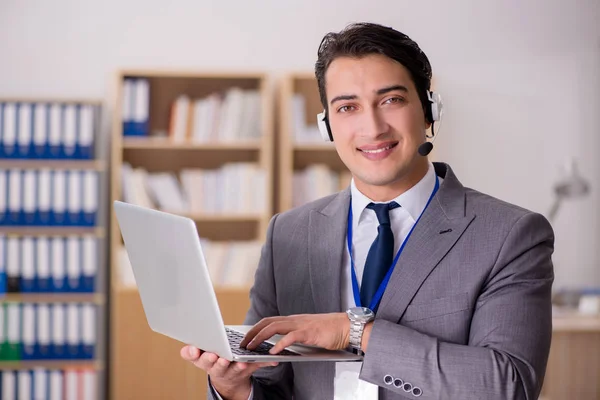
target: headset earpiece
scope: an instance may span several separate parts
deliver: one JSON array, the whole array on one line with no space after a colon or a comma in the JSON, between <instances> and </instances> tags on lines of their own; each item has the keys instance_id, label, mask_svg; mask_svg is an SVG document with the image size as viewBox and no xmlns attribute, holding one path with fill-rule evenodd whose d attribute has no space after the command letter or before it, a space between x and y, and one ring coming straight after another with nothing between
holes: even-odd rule
<instances>
[{"instance_id":1,"label":"headset earpiece","mask_svg":"<svg viewBox=\"0 0 600 400\"><path fill-rule=\"evenodd\" d=\"M317 121L319 132L320 132L323 139L327 142L333 142L333 138L326 113L325 109L323 112L318 114L317 117Z\"/></svg>"},{"instance_id":2,"label":"headset earpiece","mask_svg":"<svg viewBox=\"0 0 600 400\"><path fill-rule=\"evenodd\" d=\"M439 94L428 90L427 93L428 99L430 103L429 106L429 115L428 117L431 123L441 120L443 112L443 103L440 95Z\"/></svg>"},{"instance_id":3,"label":"headset earpiece","mask_svg":"<svg viewBox=\"0 0 600 400\"><path fill-rule=\"evenodd\" d=\"M420 145L418 149L418 153L422 156L426 156L432 151L433 147L433 143L436 139L434 131L434 125L436 121L441 121L443 112L443 105L442 100L440 95L434 92L428 90L427 93L429 104L426 110L426 117L432 125L431 126L431 136L427 136L427 138L433 138L432 142L425 142ZM438 132L439 134L439 127Z\"/></svg>"}]
</instances>

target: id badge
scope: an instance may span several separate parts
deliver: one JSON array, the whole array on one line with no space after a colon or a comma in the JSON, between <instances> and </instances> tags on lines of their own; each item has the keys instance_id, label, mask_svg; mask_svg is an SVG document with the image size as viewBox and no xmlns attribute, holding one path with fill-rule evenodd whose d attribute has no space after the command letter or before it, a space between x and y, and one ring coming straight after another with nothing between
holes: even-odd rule
<instances>
[{"instance_id":1,"label":"id badge","mask_svg":"<svg viewBox=\"0 0 600 400\"><path fill-rule=\"evenodd\" d=\"M363 364L362 362L337 362L334 383L334 400L378 400L378 386L359 379L360 372Z\"/></svg>"}]
</instances>

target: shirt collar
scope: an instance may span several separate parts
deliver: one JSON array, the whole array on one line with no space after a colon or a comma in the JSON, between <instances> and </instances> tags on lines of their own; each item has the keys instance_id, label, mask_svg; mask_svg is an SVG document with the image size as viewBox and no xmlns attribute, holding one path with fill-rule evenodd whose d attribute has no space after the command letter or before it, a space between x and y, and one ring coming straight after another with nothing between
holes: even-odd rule
<instances>
[{"instance_id":1,"label":"shirt collar","mask_svg":"<svg viewBox=\"0 0 600 400\"><path fill-rule=\"evenodd\" d=\"M425 176L411 188L394 199L400 206L408 212L414 222L417 220L425 208L435 186L436 176L433 164L429 162L428 170ZM353 178L351 181L351 187L353 222L353 226L355 229L361 218L363 212L367 205L374 201L363 194L357 189Z\"/></svg>"}]
</instances>

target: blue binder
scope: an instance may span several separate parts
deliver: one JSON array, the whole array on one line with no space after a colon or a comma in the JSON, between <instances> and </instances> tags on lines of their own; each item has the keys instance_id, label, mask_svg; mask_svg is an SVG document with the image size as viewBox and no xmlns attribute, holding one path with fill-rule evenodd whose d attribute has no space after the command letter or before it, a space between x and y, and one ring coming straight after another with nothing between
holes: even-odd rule
<instances>
[{"instance_id":1,"label":"blue binder","mask_svg":"<svg viewBox=\"0 0 600 400\"><path fill-rule=\"evenodd\" d=\"M51 239L51 250L50 248L51 256L51 287L53 292L66 292L68 287L66 271L66 249L65 238L61 237L56 237ZM63 272L58 276L54 275L57 270ZM58 262L58 266L54 264Z\"/></svg>"},{"instance_id":2,"label":"blue binder","mask_svg":"<svg viewBox=\"0 0 600 400\"><path fill-rule=\"evenodd\" d=\"M47 304L36 304L36 346L35 350L37 359L44 360L52 359L52 316L50 306Z\"/></svg>"},{"instance_id":3,"label":"blue binder","mask_svg":"<svg viewBox=\"0 0 600 400\"><path fill-rule=\"evenodd\" d=\"M65 306L62 304L56 304L52 306L51 315L51 323L53 332L51 342L51 358L55 360L63 360L68 358L67 347L66 342L67 322ZM56 324L62 324L63 330L62 329L63 335L62 337L56 337L54 334Z\"/></svg>"},{"instance_id":4,"label":"blue binder","mask_svg":"<svg viewBox=\"0 0 600 400\"><path fill-rule=\"evenodd\" d=\"M6 262L7 258L6 253L6 238L4 235L0 235L0 296L6 294L7 290Z\"/></svg>"},{"instance_id":5,"label":"blue binder","mask_svg":"<svg viewBox=\"0 0 600 400\"><path fill-rule=\"evenodd\" d=\"M79 109L79 119L77 137L76 157L80 159L94 159L96 123L97 106L86 104L82 104Z\"/></svg>"},{"instance_id":6,"label":"blue binder","mask_svg":"<svg viewBox=\"0 0 600 400\"><path fill-rule=\"evenodd\" d=\"M124 82L123 100L124 104L123 127L123 136L148 136L149 102L149 83L147 79L135 79L127 78Z\"/></svg>"},{"instance_id":7,"label":"blue binder","mask_svg":"<svg viewBox=\"0 0 600 400\"><path fill-rule=\"evenodd\" d=\"M35 260L36 253L35 250L36 244L33 238L29 237L24 237L20 239L21 243L21 263L20 286L20 291L26 293L32 293L36 291L35 279L36 275Z\"/></svg>"},{"instance_id":8,"label":"blue binder","mask_svg":"<svg viewBox=\"0 0 600 400\"><path fill-rule=\"evenodd\" d=\"M81 177L82 183L82 203L80 221L80 225L91 227L97 225L98 201L99 197L98 194L99 190L98 186L99 176L99 172L94 170L82 171Z\"/></svg>"},{"instance_id":9,"label":"blue binder","mask_svg":"<svg viewBox=\"0 0 600 400\"><path fill-rule=\"evenodd\" d=\"M98 267L98 246L96 238L92 236L87 236L82 238L82 248L81 252L82 256L82 266L81 281L80 285L82 292L91 293L95 292L95 284Z\"/></svg>"},{"instance_id":10,"label":"blue binder","mask_svg":"<svg viewBox=\"0 0 600 400\"><path fill-rule=\"evenodd\" d=\"M36 238L36 259L35 268L36 272L35 287L36 292L44 293L48 293L52 291L51 270L51 248L50 239L43 237ZM44 274L42 274L42 266L44 270Z\"/></svg>"},{"instance_id":11,"label":"blue binder","mask_svg":"<svg viewBox=\"0 0 600 400\"><path fill-rule=\"evenodd\" d=\"M8 172L8 224L14 226L22 224L23 217L22 216L23 193L22 189L23 185L22 172L19 168L11 168Z\"/></svg>"},{"instance_id":12,"label":"blue binder","mask_svg":"<svg viewBox=\"0 0 600 400\"><path fill-rule=\"evenodd\" d=\"M71 292L82 292L81 279L82 274L81 271L82 260L81 253L81 240L77 237L70 237L66 239L66 246L67 250L66 254L67 274L67 286L66 291Z\"/></svg>"},{"instance_id":13,"label":"blue binder","mask_svg":"<svg viewBox=\"0 0 600 400\"><path fill-rule=\"evenodd\" d=\"M8 173L5 169L0 169L0 225L8 225Z\"/></svg>"},{"instance_id":14,"label":"blue binder","mask_svg":"<svg viewBox=\"0 0 600 400\"><path fill-rule=\"evenodd\" d=\"M29 303L20 305L21 313L21 319L22 323L21 334L22 339L21 356L22 360L33 360L37 358L36 349L37 336L36 333L36 318L34 305Z\"/></svg>"},{"instance_id":15,"label":"blue binder","mask_svg":"<svg viewBox=\"0 0 600 400\"><path fill-rule=\"evenodd\" d=\"M82 337L81 332L81 308L79 304L67 304L67 311L67 358L76 360L82 358L81 351L81 341Z\"/></svg>"}]
</instances>

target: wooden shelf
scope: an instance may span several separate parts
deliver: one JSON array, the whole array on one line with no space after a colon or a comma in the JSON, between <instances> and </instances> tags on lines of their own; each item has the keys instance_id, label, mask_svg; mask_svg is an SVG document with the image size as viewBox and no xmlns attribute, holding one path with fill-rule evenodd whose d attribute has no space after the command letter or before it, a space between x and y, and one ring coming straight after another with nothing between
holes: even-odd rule
<instances>
[{"instance_id":1,"label":"wooden shelf","mask_svg":"<svg viewBox=\"0 0 600 400\"><path fill-rule=\"evenodd\" d=\"M105 163L97 160L73 160L51 159L0 159L0 168L4 169L9 168L36 169L42 168L61 169L81 169L103 171L105 168Z\"/></svg>"},{"instance_id":2,"label":"wooden shelf","mask_svg":"<svg viewBox=\"0 0 600 400\"><path fill-rule=\"evenodd\" d=\"M558 315L553 317L553 332L591 332L600 333L600 315L584 315L573 313L572 314Z\"/></svg>"},{"instance_id":3,"label":"wooden shelf","mask_svg":"<svg viewBox=\"0 0 600 400\"><path fill-rule=\"evenodd\" d=\"M244 295L249 293L251 287L222 287L218 286L214 288L216 295L218 296L239 295ZM115 285L113 288L113 292L121 294L127 294L138 293L138 288L135 286L131 286Z\"/></svg>"},{"instance_id":4,"label":"wooden shelf","mask_svg":"<svg viewBox=\"0 0 600 400\"><path fill-rule=\"evenodd\" d=\"M231 163L253 163L265 171L265 212L249 213L173 213L193 219L200 236L212 241L251 241L264 240L273 209L272 205L273 141L272 89L267 75L262 73L206 72L179 70L122 70L117 73L112 131L111 172L111 201L122 199L122 167L126 162L133 168L141 168L148 173L161 172L181 173L185 169L217 169ZM114 209L111 213L110 248L112 280L108 283L111 291L110 322L111 360L109 398L191 398L206 392L205 381L196 368L180 361L179 350L181 343L152 331L148 325L137 287L125 286L120 280L119 261L124 249ZM172 105L182 94L194 101L216 94L223 94L234 87L244 90L257 90L260 94L260 138L221 142L195 143L191 140L176 142L163 134L169 131ZM148 107L148 137L124 137L122 116L123 80L129 78L147 78L150 97ZM248 294L249 288L216 288L222 314L226 322L241 323L249 305Z\"/></svg>"},{"instance_id":5,"label":"wooden shelf","mask_svg":"<svg viewBox=\"0 0 600 400\"><path fill-rule=\"evenodd\" d=\"M293 144L293 151L309 151L336 152L335 146L331 143L323 142L323 144L317 143Z\"/></svg>"},{"instance_id":6,"label":"wooden shelf","mask_svg":"<svg viewBox=\"0 0 600 400\"><path fill-rule=\"evenodd\" d=\"M236 142L226 143L228 142L216 143L173 142L172 140L163 138L125 138L123 142L123 149L150 150L193 150L214 151L218 151L222 150L227 151L232 151L236 150L245 151L253 149L256 150L260 150L262 143L259 141L245 142Z\"/></svg>"},{"instance_id":7,"label":"wooden shelf","mask_svg":"<svg viewBox=\"0 0 600 400\"><path fill-rule=\"evenodd\" d=\"M124 69L119 71L119 77L135 77L156 78L177 79L181 78L194 79L221 80L236 80L243 79L260 80L266 78L266 74L259 72L227 71L222 70L216 71L205 71L199 72L195 70L175 69Z\"/></svg>"},{"instance_id":8,"label":"wooden shelf","mask_svg":"<svg viewBox=\"0 0 600 400\"><path fill-rule=\"evenodd\" d=\"M11 236L58 236L81 235L94 235L97 237L104 237L105 231L103 227L71 227L67 226L63 227L41 226L0 226L0 234Z\"/></svg>"},{"instance_id":9,"label":"wooden shelf","mask_svg":"<svg viewBox=\"0 0 600 400\"><path fill-rule=\"evenodd\" d=\"M105 304L105 295L98 293L8 293L0 296L0 303L7 302L41 302L48 303L57 302L61 303L74 302L91 302L100 305Z\"/></svg>"},{"instance_id":10,"label":"wooden shelf","mask_svg":"<svg viewBox=\"0 0 600 400\"><path fill-rule=\"evenodd\" d=\"M250 221L259 222L265 218L265 214L237 214L233 213L229 214L200 214L196 213L186 214L180 214L180 215L187 217L197 222L248 222Z\"/></svg>"},{"instance_id":11,"label":"wooden shelf","mask_svg":"<svg viewBox=\"0 0 600 400\"><path fill-rule=\"evenodd\" d=\"M0 361L0 370L25 370L39 368L54 370L75 369L89 369L102 370L104 366L100 362L92 360L58 360L54 361L40 360L21 360L19 361Z\"/></svg>"}]
</instances>

